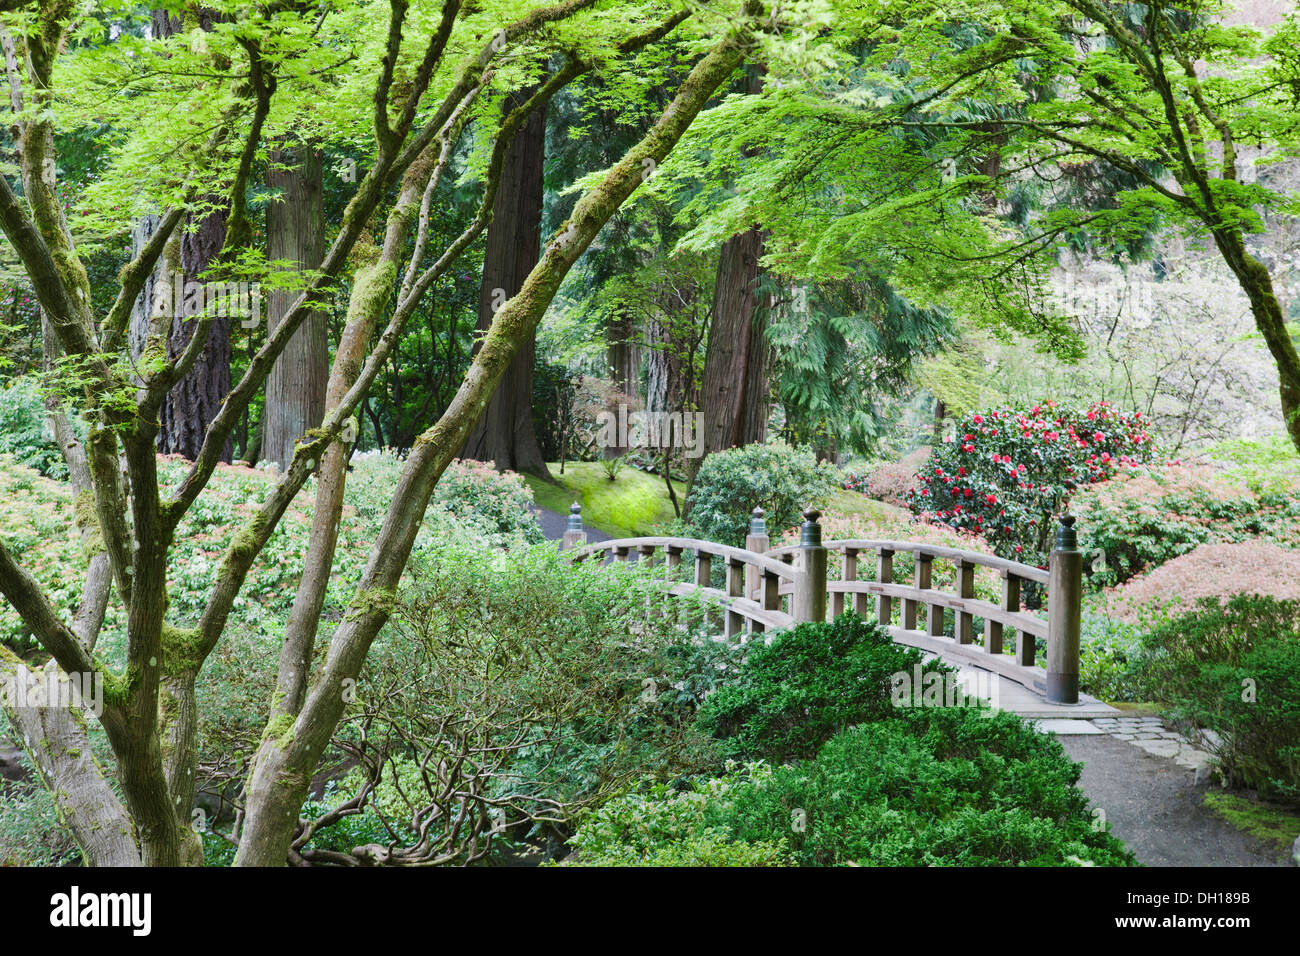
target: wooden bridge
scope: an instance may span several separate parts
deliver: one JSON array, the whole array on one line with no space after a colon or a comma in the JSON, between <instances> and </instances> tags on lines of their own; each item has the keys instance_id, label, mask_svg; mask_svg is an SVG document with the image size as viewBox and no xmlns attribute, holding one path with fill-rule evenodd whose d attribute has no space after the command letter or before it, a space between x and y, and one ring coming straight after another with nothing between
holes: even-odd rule
<instances>
[{"instance_id":1,"label":"wooden bridge","mask_svg":"<svg viewBox=\"0 0 1300 956\"><path fill-rule=\"evenodd\" d=\"M1017 686L1021 705L1007 708L1036 716L1067 715L1079 705L1093 717L1113 710L1078 692L1083 555L1078 548L1074 516L1061 516L1047 570L981 553L916 542L850 539L822 542L819 511L806 510L798 545L771 549L762 509L754 509L745 548L682 537L638 537L587 544L578 504L574 503L562 545L578 561L590 558L662 564L666 587L673 595L696 595L720 606L724 637L745 640L755 633L769 634L805 621L821 621L850 609L877 620L898 641L937 655L958 666L988 671ZM976 572L982 569L998 581L999 599L995 602L976 598ZM1022 607L1023 593L1032 588L1046 617ZM895 560L910 555L911 581L899 582ZM1036 663L1039 640L1046 642L1045 668ZM940 587L936 566L943 568L949 587ZM722 568L721 587L715 585L715 568ZM977 640L975 621L984 622Z\"/></svg>"}]
</instances>

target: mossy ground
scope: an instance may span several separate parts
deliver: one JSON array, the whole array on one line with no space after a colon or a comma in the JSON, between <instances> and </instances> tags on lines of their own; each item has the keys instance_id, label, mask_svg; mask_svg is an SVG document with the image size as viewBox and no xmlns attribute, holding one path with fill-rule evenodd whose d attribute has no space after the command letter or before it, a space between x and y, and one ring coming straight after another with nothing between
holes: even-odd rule
<instances>
[{"instance_id":1,"label":"mossy ground","mask_svg":"<svg viewBox=\"0 0 1300 956\"><path fill-rule=\"evenodd\" d=\"M1289 857L1296 838L1300 835L1300 811L1251 799L1231 793L1211 790L1204 795L1204 804L1235 828L1274 849L1283 858Z\"/></svg>"},{"instance_id":2,"label":"mossy ground","mask_svg":"<svg viewBox=\"0 0 1300 956\"><path fill-rule=\"evenodd\" d=\"M547 465L557 484L551 484L533 476L525 476L538 506L564 514L576 499L582 506L584 524L616 537L632 537L649 535L675 520L675 514L662 477L624 466L612 482L599 462L566 462L563 475L557 462ZM685 488L681 482L673 482L680 503L684 502Z\"/></svg>"},{"instance_id":3,"label":"mossy ground","mask_svg":"<svg viewBox=\"0 0 1300 956\"><path fill-rule=\"evenodd\" d=\"M526 476L526 480L534 495L535 502L541 507L564 514L575 499L582 503L584 524L615 536L639 536L650 535L676 519L663 478L625 466L612 483L599 462L568 462L562 475L557 462L548 464L551 475L559 484L551 484L533 476ZM847 517L860 516L876 521L909 518L906 510L850 491L836 490L827 505L825 512ZM685 483L674 481L679 504L685 501ZM783 529L769 529L775 534Z\"/></svg>"},{"instance_id":4,"label":"mossy ground","mask_svg":"<svg viewBox=\"0 0 1300 956\"><path fill-rule=\"evenodd\" d=\"M1124 716L1136 717L1151 716L1162 716L1165 706L1158 702L1111 702L1111 706L1120 710Z\"/></svg>"},{"instance_id":5,"label":"mossy ground","mask_svg":"<svg viewBox=\"0 0 1300 956\"><path fill-rule=\"evenodd\" d=\"M860 493L838 488L831 496L825 512L845 517L864 516L874 521L909 520L911 516L907 509L868 497Z\"/></svg>"}]
</instances>

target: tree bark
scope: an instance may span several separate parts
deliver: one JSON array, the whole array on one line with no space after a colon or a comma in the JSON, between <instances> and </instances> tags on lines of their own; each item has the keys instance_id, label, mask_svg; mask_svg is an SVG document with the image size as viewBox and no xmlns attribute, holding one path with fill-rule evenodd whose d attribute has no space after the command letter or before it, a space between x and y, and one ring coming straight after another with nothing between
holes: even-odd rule
<instances>
[{"instance_id":1,"label":"tree bark","mask_svg":"<svg viewBox=\"0 0 1300 956\"><path fill-rule=\"evenodd\" d=\"M938 448L942 441L943 435L943 424L947 414L946 403L940 399L936 399L932 428L932 443L935 448Z\"/></svg>"},{"instance_id":2,"label":"tree bark","mask_svg":"<svg viewBox=\"0 0 1300 956\"><path fill-rule=\"evenodd\" d=\"M770 392L771 350L765 338L769 297L758 292L759 262L764 252L765 232L757 225L726 240L719 259L700 399L704 428L701 456L688 460L688 490L707 454L766 440ZM764 69L755 64L747 69L746 92L753 96L762 92Z\"/></svg>"},{"instance_id":3,"label":"tree bark","mask_svg":"<svg viewBox=\"0 0 1300 956\"><path fill-rule=\"evenodd\" d=\"M763 254L764 232L757 226L729 238L722 247L717 274L700 403L704 422L703 455L765 440L769 405L770 349L765 340L767 301L758 293L759 261ZM704 456L689 460L690 479L696 474Z\"/></svg>"},{"instance_id":4,"label":"tree bark","mask_svg":"<svg viewBox=\"0 0 1300 956\"><path fill-rule=\"evenodd\" d=\"M140 866L142 861L135 842L131 819L94 758L83 713L74 706L9 706L7 694L0 694L6 715L57 807L61 818L82 851L85 866ZM0 647L0 684L8 684L14 699L31 702L40 694L57 667L52 660L43 671L32 671Z\"/></svg>"},{"instance_id":5,"label":"tree bark","mask_svg":"<svg viewBox=\"0 0 1300 956\"><path fill-rule=\"evenodd\" d=\"M503 303L518 293L539 258L546 126L545 111L538 109L523 123L507 152L488 233L480 291L477 332L485 334ZM466 444L461 457L494 462L497 469L527 472L551 480L537 437L532 415L535 334L522 343ZM532 91L519 91L510 97L505 108L512 109L526 102Z\"/></svg>"},{"instance_id":6,"label":"tree bark","mask_svg":"<svg viewBox=\"0 0 1300 956\"><path fill-rule=\"evenodd\" d=\"M191 369L169 392L160 410L157 448L163 453L180 455L191 460L197 457L207 431L231 386L230 316L218 316L213 319L203 350ZM181 267L185 283L204 281L200 277L216 260L223 244L226 230L226 213L222 211L208 215L181 237ZM187 347L198 323L195 318L174 314L167 344L168 358L175 360ZM221 461L230 462L233 444L228 439L221 455Z\"/></svg>"},{"instance_id":7,"label":"tree bark","mask_svg":"<svg viewBox=\"0 0 1300 956\"><path fill-rule=\"evenodd\" d=\"M1277 366L1279 374L1279 395L1286 431L1295 448L1300 452L1300 357L1267 267L1247 250L1240 231L1223 229L1214 231L1215 243L1249 299L1253 318Z\"/></svg>"},{"instance_id":8,"label":"tree bark","mask_svg":"<svg viewBox=\"0 0 1300 956\"><path fill-rule=\"evenodd\" d=\"M619 313L610 324L607 330L608 341L607 348L607 363L611 380L618 390L631 397L637 397L640 362L640 353L635 340L635 330L632 316L628 313Z\"/></svg>"},{"instance_id":9,"label":"tree bark","mask_svg":"<svg viewBox=\"0 0 1300 956\"><path fill-rule=\"evenodd\" d=\"M197 457L207 430L231 386L230 318L222 316L212 322L203 351L192 368L169 392L159 412L158 450L164 453L181 455L191 460ZM195 282L216 260L226 236L226 212L222 210L210 214L197 223L191 220L181 240L181 265L184 282ZM156 275L148 279L133 311L130 342L133 356L137 357L143 346L151 311ZM168 357L173 359L185 351L198 322L174 313L167 344ZM156 9L152 14L152 29L155 36L168 37L185 29L182 21ZM153 233L158 223L158 216L145 216L133 235L133 257ZM197 22L201 29L210 30L214 22L211 13L200 11ZM232 444L227 440L220 459L229 463L232 455ZM208 196L208 201L219 202L221 197Z\"/></svg>"},{"instance_id":10,"label":"tree bark","mask_svg":"<svg viewBox=\"0 0 1300 956\"><path fill-rule=\"evenodd\" d=\"M294 443L309 429L319 427L324 413L329 370L328 338L324 312L312 312L291 337L267 378L262 457L285 469L293 457ZM272 168L267 175L267 186L283 191L280 199L270 204L267 210L267 239L268 259L289 261L298 272L319 268L324 257L323 167L321 153L306 145L274 151L271 162L287 168ZM300 294L292 290L273 290L268 297L268 329L273 332Z\"/></svg>"},{"instance_id":11,"label":"tree bark","mask_svg":"<svg viewBox=\"0 0 1300 956\"><path fill-rule=\"evenodd\" d=\"M128 352L134 362L140 358L146 345L153 313L156 282L163 267L162 260L145 279L143 286L133 305L127 335ZM160 222L159 215L150 214L141 217L132 232L132 244L131 257L134 261L156 232Z\"/></svg>"}]
</instances>

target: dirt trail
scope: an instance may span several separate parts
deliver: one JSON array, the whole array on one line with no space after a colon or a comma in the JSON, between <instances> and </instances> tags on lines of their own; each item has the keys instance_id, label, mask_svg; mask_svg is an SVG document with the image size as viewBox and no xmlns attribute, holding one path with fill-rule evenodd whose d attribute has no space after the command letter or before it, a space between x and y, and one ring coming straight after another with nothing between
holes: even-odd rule
<instances>
[{"instance_id":1,"label":"dirt trail","mask_svg":"<svg viewBox=\"0 0 1300 956\"><path fill-rule=\"evenodd\" d=\"M1202 803L1203 792L1217 784L1210 775L1200 785L1194 783L1194 772L1168 758L1152 755L1123 740L1107 735L1066 735L1059 738L1070 757L1085 764L1080 785L1095 808L1101 808L1113 831L1136 855L1141 862L1150 866L1274 866L1287 865L1266 847L1232 827Z\"/></svg>"}]
</instances>

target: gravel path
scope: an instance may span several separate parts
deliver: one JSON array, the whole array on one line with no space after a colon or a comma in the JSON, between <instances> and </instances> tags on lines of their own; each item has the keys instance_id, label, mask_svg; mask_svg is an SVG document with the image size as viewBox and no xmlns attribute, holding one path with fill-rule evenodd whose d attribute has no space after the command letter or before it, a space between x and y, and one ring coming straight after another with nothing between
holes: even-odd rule
<instances>
[{"instance_id":1,"label":"gravel path","mask_svg":"<svg viewBox=\"0 0 1300 956\"><path fill-rule=\"evenodd\" d=\"M1285 865L1258 843L1231 826L1202 804L1202 794L1216 784L1211 777L1196 785L1193 770L1178 763L1170 757L1156 755L1109 734L1088 735L1061 735L1059 739L1072 758L1085 764L1079 784L1095 808L1101 808L1114 833L1134 852L1141 862L1150 866L1274 866Z\"/></svg>"}]
</instances>

